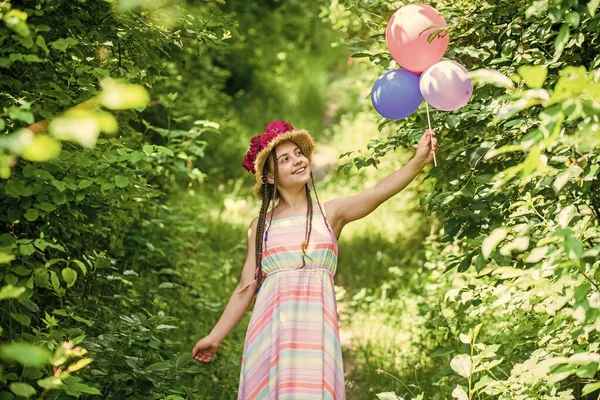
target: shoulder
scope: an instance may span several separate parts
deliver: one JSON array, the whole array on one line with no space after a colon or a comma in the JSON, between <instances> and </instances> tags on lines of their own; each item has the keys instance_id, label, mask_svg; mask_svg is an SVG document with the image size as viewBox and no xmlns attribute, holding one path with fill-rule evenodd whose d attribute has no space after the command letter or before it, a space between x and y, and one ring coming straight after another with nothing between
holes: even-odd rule
<instances>
[{"instance_id":1,"label":"shoulder","mask_svg":"<svg viewBox=\"0 0 600 400\"><path fill-rule=\"evenodd\" d=\"M258 216L251 221L248 230L248 237L251 237L255 235L257 229L259 216L258 218Z\"/></svg>"},{"instance_id":2,"label":"shoulder","mask_svg":"<svg viewBox=\"0 0 600 400\"><path fill-rule=\"evenodd\" d=\"M339 217L343 204L343 198L339 197L341 198L337 198L329 200L322 204L325 209L325 212L329 220L334 220Z\"/></svg>"},{"instance_id":3,"label":"shoulder","mask_svg":"<svg viewBox=\"0 0 600 400\"><path fill-rule=\"evenodd\" d=\"M342 213L343 202L342 198L336 198L323 203L324 211L329 222L329 223L336 233L336 237L340 238L339 237L343 228L345 224L343 220Z\"/></svg>"}]
</instances>

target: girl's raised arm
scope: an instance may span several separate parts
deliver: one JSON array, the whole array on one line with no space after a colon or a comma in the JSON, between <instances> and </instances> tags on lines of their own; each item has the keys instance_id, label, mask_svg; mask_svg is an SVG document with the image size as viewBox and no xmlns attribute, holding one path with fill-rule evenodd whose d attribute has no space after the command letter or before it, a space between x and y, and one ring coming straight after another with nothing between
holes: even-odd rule
<instances>
[{"instance_id":1,"label":"girl's raised arm","mask_svg":"<svg viewBox=\"0 0 600 400\"><path fill-rule=\"evenodd\" d=\"M434 131L427 130L420 139L414 156L408 163L398 170L385 177L373 187L365 190L356 195L337 198L328 202L328 212L331 216L332 224L337 232L340 232L342 227L349 222L360 219L368 215L384 202L401 191L415 178L425 165L429 164L433 159L433 152L437 152L438 147Z\"/></svg>"}]
</instances>

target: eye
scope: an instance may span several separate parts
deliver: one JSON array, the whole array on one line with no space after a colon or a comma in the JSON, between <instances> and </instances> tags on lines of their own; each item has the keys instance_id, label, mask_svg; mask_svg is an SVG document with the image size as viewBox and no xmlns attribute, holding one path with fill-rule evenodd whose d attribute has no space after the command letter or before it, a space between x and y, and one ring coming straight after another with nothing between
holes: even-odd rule
<instances>
[{"instance_id":1,"label":"eye","mask_svg":"<svg viewBox=\"0 0 600 400\"><path fill-rule=\"evenodd\" d=\"M303 152L299 149L298 148L297 153L298 156L303 155Z\"/></svg>"},{"instance_id":2,"label":"eye","mask_svg":"<svg viewBox=\"0 0 600 400\"><path fill-rule=\"evenodd\" d=\"M281 163L287 162L289 158L287 157L289 156L286 156L282 158Z\"/></svg>"}]
</instances>

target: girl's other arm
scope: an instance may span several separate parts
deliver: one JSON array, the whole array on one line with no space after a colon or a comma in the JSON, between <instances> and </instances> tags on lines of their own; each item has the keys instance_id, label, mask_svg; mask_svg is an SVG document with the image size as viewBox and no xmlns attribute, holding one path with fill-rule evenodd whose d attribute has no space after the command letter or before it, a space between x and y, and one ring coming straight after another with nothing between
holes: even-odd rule
<instances>
[{"instance_id":1,"label":"girl's other arm","mask_svg":"<svg viewBox=\"0 0 600 400\"><path fill-rule=\"evenodd\" d=\"M192 352L193 357L200 361L208 362L212 357L225 337L229 334L245 313L255 295L256 285L254 274L256 265L255 248L256 230L258 217L251 222L247 236L248 244L247 257L242 271L240 281L234 290L226 306L222 315L216 325L208 335L197 342Z\"/></svg>"}]
</instances>

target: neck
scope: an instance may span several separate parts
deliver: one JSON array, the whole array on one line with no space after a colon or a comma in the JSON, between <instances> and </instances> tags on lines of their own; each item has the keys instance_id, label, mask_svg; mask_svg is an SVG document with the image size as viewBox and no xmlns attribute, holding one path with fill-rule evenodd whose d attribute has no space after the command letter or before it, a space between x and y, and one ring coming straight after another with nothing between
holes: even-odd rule
<instances>
[{"instance_id":1,"label":"neck","mask_svg":"<svg viewBox=\"0 0 600 400\"><path fill-rule=\"evenodd\" d=\"M307 201L306 190L304 186L301 189L293 191L285 190L280 192L281 199L280 197L279 207L282 207L291 211L294 213L301 213L307 209Z\"/></svg>"}]
</instances>

